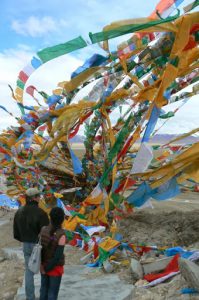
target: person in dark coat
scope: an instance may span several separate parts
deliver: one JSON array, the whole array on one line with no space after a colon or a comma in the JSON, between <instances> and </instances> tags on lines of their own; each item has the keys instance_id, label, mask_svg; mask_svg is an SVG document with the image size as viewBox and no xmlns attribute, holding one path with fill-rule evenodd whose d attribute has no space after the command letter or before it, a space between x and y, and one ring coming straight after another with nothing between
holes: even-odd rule
<instances>
[{"instance_id":1,"label":"person in dark coat","mask_svg":"<svg viewBox=\"0 0 199 300\"><path fill-rule=\"evenodd\" d=\"M38 236L40 232L42 227L49 224L49 220L48 216L42 209L38 207L38 205L40 198L40 191L36 188L29 188L26 192L26 205L19 208L16 213L14 217L13 230L13 234L15 239L23 243L23 250L25 261L25 284L26 300L35 300L34 274L34 273L29 270L28 264L33 248L38 241Z\"/></svg>"}]
</instances>

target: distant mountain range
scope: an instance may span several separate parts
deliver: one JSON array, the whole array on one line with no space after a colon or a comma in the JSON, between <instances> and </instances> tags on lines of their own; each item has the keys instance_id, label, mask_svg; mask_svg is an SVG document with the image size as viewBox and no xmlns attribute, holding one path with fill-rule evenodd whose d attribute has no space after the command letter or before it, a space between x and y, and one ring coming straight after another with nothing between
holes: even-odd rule
<instances>
[{"instance_id":1,"label":"distant mountain range","mask_svg":"<svg viewBox=\"0 0 199 300\"><path fill-rule=\"evenodd\" d=\"M151 143L155 143L160 144L166 143L172 140L181 136L181 135L164 134L157 134L151 138L150 141ZM189 136L185 138L176 142L176 143L181 144L191 144L199 141L199 137L193 136Z\"/></svg>"},{"instance_id":2,"label":"distant mountain range","mask_svg":"<svg viewBox=\"0 0 199 300\"><path fill-rule=\"evenodd\" d=\"M71 143L84 143L85 138L86 137L81 135L77 135L72 138L70 140Z\"/></svg>"},{"instance_id":3,"label":"distant mountain range","mask_svg":"<svg viewBox=\"0 0 199 300\"><path fill-rule=\"evenodd\" d=\"M164 134L157 134L149 140L151 141L149 142L156 144L163 144L169 142L169 141L178 137L180 137L180 135ZM194 143L199 141L199 137L191 136L189 136L177 142L179 144L189 144ZM75 143L84 143L85 138L86 137L81 135L77 135L71 139L70 138L70 142Z\"/></svg>"}]
</instances>

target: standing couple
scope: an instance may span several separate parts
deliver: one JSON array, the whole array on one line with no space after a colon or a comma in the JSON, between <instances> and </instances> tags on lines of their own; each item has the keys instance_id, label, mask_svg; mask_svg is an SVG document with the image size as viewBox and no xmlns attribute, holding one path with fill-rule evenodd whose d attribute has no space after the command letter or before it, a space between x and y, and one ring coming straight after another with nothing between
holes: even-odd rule
<instances>
[{"instance_id":1,"label":"standing couple","mask_svg":"<svg viewBox=\"0 0 199 300\"><path fill-rule=\"evenodd\" d=\"M29 188L26 192L26 205L18 209L14 218L13 230L15 239L23 243L23 249L25 261L25 284L26 300L35 300L34 274L28 269L28 264L34 245L38 242L39 236L41 237L42 251L40 273L41 271L41 277L40 300L57 300L62 276L64 269L64 248L66 241L64 231L61 227L64 220L64 213L62 209L58 207L51 208L50 217L50 225L49 223L49 219L47 215L38 205L40 198L40 191L36 188Z\"/></svg>"}]
</instances>

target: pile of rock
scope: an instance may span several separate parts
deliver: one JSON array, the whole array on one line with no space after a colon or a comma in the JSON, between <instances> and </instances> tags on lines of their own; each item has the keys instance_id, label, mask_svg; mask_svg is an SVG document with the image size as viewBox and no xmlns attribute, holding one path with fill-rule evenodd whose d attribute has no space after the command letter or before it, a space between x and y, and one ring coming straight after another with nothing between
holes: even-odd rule
<instances>
[{"instance_id":1,"label":"pile of rock","mask_svg":"<svg viewBox=\"0 0 199 300\"><path fill-rule=\"evenodd\" d=\"M139 260L131 258L130 268L133 282L139 291L135 294L139 294L139 299L151 299L151 294L154 294L154 300L155 298L155 292L158 292L158 288L151 288L146 290L146 288L149 288L149 282L144 279L144 276L148 274L156 274L162 272L166 268L173 258L173 256L165 257L167 256L162 256L161 258L157 258L153 255L148 254L145 258L143 257ZM179 270L178 274L176 271L176 277L172 277L164 281L166 282L159 285L161 292L164 293L164 296L158 295L159 299L164 299L165 295L169 292L166 288L169 282L173 289L173 296L176 292L178 295L182 295L182 288L190 288L186 291L195 294L194 299L199 299L199 267L197 260L194 262L180 257L178 260ZM165 299L172 299L172 293L170 289L171 297ZM172 285L172 282L179 282L176 284ZM178 285L178 291L175 290ZM183 299L185 298L178 298Z\"/></svg>"}]
</instances>

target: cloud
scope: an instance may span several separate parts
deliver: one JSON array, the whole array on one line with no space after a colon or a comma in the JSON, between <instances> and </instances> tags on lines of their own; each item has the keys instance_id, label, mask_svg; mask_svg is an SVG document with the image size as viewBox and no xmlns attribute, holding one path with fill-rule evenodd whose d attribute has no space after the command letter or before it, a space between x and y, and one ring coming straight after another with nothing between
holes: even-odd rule
<instances>
[{"instance_id":1,"label":"cloud","mask_svg":"<svg viewBox=\"0 0 199 300\"><path fill-rule=\"evenodd\" d=\"M195 95L187 100L186 103L183 100L163 107L164 112L173 111L177 108L180 107L178 111L175 114L175 116L169 119L165 120L161 120L159 119L157 124L156 129L159 129L157 133L158 134L181 134L192 130L198 127L198 119L199 115L198 112L199 110L198 95ZM184 103L186 104L182 105Z\"/></svg>"},{"instance_id":2,"label":"cloud","mask_svg":"<svg viewBox=\"0 0 199 300\"><path fill-rule=\"evenodd\" d=\"M48 33L55 32L57 29L57 25L59 25L53 18L49 16L45 16L41 18L38 18L34 16L30 16L27 20L23 21L17 20L12 21L11 28L17 33L21 35L35 37L41 37L47 34ZM66 21L62 20L61 19L60 24L66 26Z\"/></svg>"},{"instance_id":3,"label":"cloud","mask_svg":"<svg viewBox=\"0 0 199 300\"><path fill-rule=\"evenodd\" d=\"M0 52L0 69L2 70L0 74L0 104L6 107L9 111L15 115L19 115L20 112L11 96L8 84L15 88L18 74L30 60L34 54L27 45L19 45L17 49L8 49L4 52ZM83 64L82 60L73 56L72 54L67 54L45 64L33 73L25 86L32 85L36 86L38 90L42 90L51 95L52 90L56 88L58 82L71 79L70 78L71 73L78 67ZM173 118L169 119L166 123L157 133L169 133L178 134L183 133L198 127L198 116L199 106L197 96L194 96L181 108L179 110ZM0 124L0 130L1 130L11 125L16 125L16 121L2 110L0 110L1 121ZM172 110L181 105L181 102L176 102L163 108L166 112ZM27 105L35 105L35 102L25 93L24 102ZM113 121L120 116L118 111L114 111L111 117ZM159 128L164 121L159 120L156 128ZM82 49L82 56L84 56L84 49ZM80 100L83 96L78 95Z\"/></svg>"},{"instance_id":4,"label":"cloud","mask_svg":"<svg viewBox=\"0 0 199 300\"><path fill-rule=\"evenodd\" d=\"M14 11L12 5L8 8L7 14L11 15L10 11L12 12L13 20L10 27L19 35L34 37L42 37L46 38L47 34L51 44L51 37L55 42L71 39L79 34L84 35L88 38L89 31L94 32L101 31L103 27L111 22L118 20L129 18L143 17L149 15L155 6L156 0L151 0L146 6L141 3L137 4L137 0L123 0L121 5L120 1L111 0L107 1L90 0L86 1L82 0L74 0L69 3L59 0L57 1L38 1L36 4L35 0L30 0L27 6L25 0L19 0L18 4ZM133 5L135 5L137 9L132 10ZM45 12L45 16L41 15L44 10Z\"/></svg>"},{"instance_id":5,"label":"cloud","mask_svg":"<svg viewBox=\"0 0 199 300\"><path fill-rule=\"evenodd\" d=\"M8 49L2 52L0 52L0 67L1 71L0 76L0 83L9 84L13 84L16 79L18 73L23 66L30 60L33 55L33 53L28 46L23 45L19 45L17 49Z\"/></svg>"},{"instance_id":6,"label":"cloud","mask_svg":"<svg viewBox=\"0 0 199 300\"><path fill-rule=\"evenodd\" d=\"M0 132L5 129L6 130L9 126L13 125L11 126L18 126L17 120L14 118L8 115L6 115L2 116L2 114L0 111L1 115L1 119L0 128Z\"/></svg>"},{"instance_id":7,"label":"cloud","mask_svg":"<svg viewBox=\"0 0 199 300\"><path fill-rule=\"evenodd\" d=\"M17 76L19 72L27 63L31 58L33 54L29 48L24 45L20 45L17 50L15 49L8 49L5 51L0 53L0 70L1 68L0 77L0 105L4 106L7 110L15 115L19 115L19 111L14 101L11 96L11 92L8 86L9 83L14 89L16 82ZM0 123L0 130L1 130L12 124L17 124L14 118L10 116L4 111L0 109L1 122Z\"/></svg>"},{"instance_id":8,"label":"cloud","mask_svg":"<svg viewBox=\"0 0 199 300\"><path fill-rule=\"evenodd\" d=\"M16 86L16 82L18 74L23 68L30 60L34 54L26 45L21 45L16 49L8 49L4 52L0 52L0 69L2 70L0 74L0 105L4 106L12 113L16 116L18 116L20 112L14 100L12 99L10 90L7 85L10 84L14 89ZM64 55L45 64L33 73L27 82L25 86L32 85L36 86L38 90L42 90L50 94L52 93L52 90L56 88L58 82L70 79L70 76L73 71L82 64L82 61L76 58L71 55ZM0 123L0 130L12 125L16 124L15 119L10 116L4 111L0 109L1 122ZM26 94L24 96L24 103L27 105L35 105L35 102L31 98L31 97Z\"/></svg>"}]
</instances>

